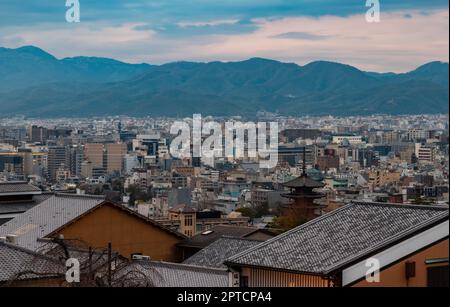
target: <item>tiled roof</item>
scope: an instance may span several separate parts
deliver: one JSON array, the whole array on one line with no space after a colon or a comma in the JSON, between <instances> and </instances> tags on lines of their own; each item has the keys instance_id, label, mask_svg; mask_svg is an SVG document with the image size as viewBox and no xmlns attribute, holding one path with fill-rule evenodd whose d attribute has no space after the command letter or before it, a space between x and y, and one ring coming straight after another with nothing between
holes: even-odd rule
<instances>
[{"instance_id":1,"label":"tiled roof","mask_svg":"<svg viewBox=\"0 0 450 307\"><path fill-rule=\"evenodd\" d=\"M392 243L400 241L406 237L424 229L435 223L448 219L448 207L403 205L398 204L360 203L352 203L260 244L227 260L227 265L237 265L262 267L274 269L321 274L326 274L339 268L352 261L363 257Z\"/></svg>"},{"instance_id":2,"label":"tiled roof","mask_svg":"<svg viewBox=\"0 0 450 307\"><path fill-rule=\"evenodd\" d=\"M42 274L49 277L64 273L65 269L62 264L53 259L9 243L0 242L0 282L5 282L15 280L39 278L42 278ZM22 275L20 274L29 271L36 273L36 274L29 273Z\"/></svg>"},{"instance_id":3,"label":"tiled roof","mask_svg":"<svg viewBox=\"0 0 450 307\"><path fill-rule=\"evenodd\" d=\"M103 202L103 197L57 194L38 205L27 211L10 221L0 226L0 236L4 236L12 234L17 236L17 245L34 251L42 245L36 239L45 237L70 221L78 217Z\"/></svg>"},{"instance_id":4,"label":"tiled roof","mask_svg":"<svg viewBox=\"0 0 450 307\"><path fill-rule=\"evenodd\" d=\"M285 183L283 183L283 186L290 188L299 188L303 187L310 188L320 188L324 187L324 184L318 181L314 180L309 177L305 175L303 175L299 177Z\"/></svg>"},{"instance_id":5,"label":"tiled roof","mask_svg":"<svg viewBox=\"0 0 450 307\"><path fill-rule=\"evenodd\" d=\"M188 247L204 248L217 240L223 236L241 238L248 236L258 231L258 228L227 225L218 225L208 230L204 231L190 238L185 240L179 244L179 246Z\"/></svg>"},{"instance_id":6,"label":"tiled roof","mask_svg":"<svg viewBox=\"0 0 450 307\"><path fill-rule=\"evenodd\" d=\"M26 182L0 182L0 194L21 193L37 192L41 192L42 191L38 188Z\"/></svg>"},{"instance_id":7,"label":"tiled roof","mask_svg":"<svg viewBox=\"0 0 450 307\"><path fill-rule=\"evenodd\" d=\"M0 214L15 213L19 213L24 212L30 209L51 197L53 194L46 193L38 195L34 195L32 200L28 201L22 201L0 202Z\"/></svg>"},{"instance_id":8,"label":"tiled roof","mask_svg":"<svg viewBox=\"0 0 450 307\"><path fill-rule=\"evenodd\" d=\"M35 202L31 201L32 202L24 202L0 203L0 215L3 214L21 213L26 211L32 208L37 205Z\"/></svg>"},{"instance_id":9,"label":"tiled roof","mask_svg":"<svg viewBox=\"0 0 450 307\"><path fill-rule=\"evenodd\" d=\"M193 208L188 205L184 204L180 204L174 207L169 210L170 212L181 213L194 213L196 212Z\"/></svg>"},{"instance_id":10,"label":"tiled roof","mask_svg":"<svg viewBox=\"0 0 450 307\"><path fill-rule=\"evenodd\" d=\"M46 237L63 226L98 206L105 201L103 196L76 195L74 194L57 194L47 200L0 226L0 237L12 234L17 236L17 244L31 250L36 250L43 245L37 239ZM132 215L183 239L187 238L182 234L168 228L155 221L141 215L123 206L108 202L110 204Z\"/></svg>"},{"instance_id":11,"label":"tiled roof","mask_svg":"<svg viewBox=\"0 0 450 307\"><path fill-rule=\"evenodd\" d=\"M229 279L227 270L223 269L206 268L188 265L163 262L147 261L136 261L130 265L130 269L134 268L145 274L153 282L156 287L223 287L227 287L229 283Z\"/></svg>"},{"instance_id":12,"label":"tiled roof","mask_svg":"<svg viewBox=\"0 0 450 307\"><path fill-rule=\"evenodd\" d=\"M183 264L194 265L206 267L221 268L227 268L223 263L226 259L245 251L261 243L262 241L251 240L247 239L240 238L222 237L217 240L210 245L201 250L183 262Z\"/></svg>"}]
</instances>

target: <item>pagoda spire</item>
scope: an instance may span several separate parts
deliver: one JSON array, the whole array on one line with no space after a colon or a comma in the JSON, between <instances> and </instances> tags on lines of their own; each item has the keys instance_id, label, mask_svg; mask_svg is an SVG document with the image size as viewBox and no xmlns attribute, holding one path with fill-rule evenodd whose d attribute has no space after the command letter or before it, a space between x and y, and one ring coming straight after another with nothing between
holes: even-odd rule
<instances>
[{"instance_id":1,"label":"pagoda spire","mask_svg":"<svg viewBox=\"0 0 450 307\"><path fill-rule=\"evenodd\" d=\"M307 176L306 169L306 144L303 148L303 160L302 173L302 177L306 177Z\"/></svg>"}]
</instances>

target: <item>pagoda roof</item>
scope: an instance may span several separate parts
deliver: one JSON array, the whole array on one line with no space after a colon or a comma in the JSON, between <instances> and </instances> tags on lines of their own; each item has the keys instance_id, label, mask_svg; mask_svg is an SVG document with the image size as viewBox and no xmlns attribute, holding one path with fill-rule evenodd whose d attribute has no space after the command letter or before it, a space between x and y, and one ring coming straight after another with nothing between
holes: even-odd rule
<instances>
[{"instance_id":1,"label":"pagoda roof","mask_svg":"<svg viewBox=\"0 0 450 307\"><path fill-rule=\"evenodd\" d=\"M324 184L315 180L312 179L306 175L303 175L299 177L285 183L283 183L283 186L290 188L303 188L301 187L308 188L320 188L324 187Z\"/></svg>"}]
</instances>

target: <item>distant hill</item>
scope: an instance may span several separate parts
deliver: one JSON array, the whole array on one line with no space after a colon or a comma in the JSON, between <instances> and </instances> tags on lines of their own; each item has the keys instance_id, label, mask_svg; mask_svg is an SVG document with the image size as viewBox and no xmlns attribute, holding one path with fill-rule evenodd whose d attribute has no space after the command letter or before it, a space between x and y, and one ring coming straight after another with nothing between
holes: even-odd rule
<instances>
[{"instance_id":1,"label":"distant hill","mask_svg":"<svg viewBox=\"0 0 450 307\"><path fill-rule=\"evenodd\" d=\"M146 64L136 65L128 64L110 59L90 57L84 57L68 58L60 60L40 49L32 46L27 46L15 49L0 48L0 92L16 89L21 89L53 82L96 82L101 83L125 80L147 71L151 66Z\"/></svg>"},{"instance_id":2,"label":"distant hill","mask_svg":"<svg viewBox=\"0 0 450 307\"><path fill-rule=\"evenodd\" d=\"M211 115L252 115L261 110L293 115L320 115L327 114L338 115L399 114L448 113L448 63L430 62L406 74L363 72L354 67L333 62L317 61L304 66L265 59L255 58L239 62L216 62L204 63L178 62L157 66L128 64L109 59L80 57L58 60L51 55L35 47L25 47L17 49L0 48L0 105L4 114L19 114L31 116L70 116L113 115L190 116L195 112Z\"/></svg>"}]
</instances>

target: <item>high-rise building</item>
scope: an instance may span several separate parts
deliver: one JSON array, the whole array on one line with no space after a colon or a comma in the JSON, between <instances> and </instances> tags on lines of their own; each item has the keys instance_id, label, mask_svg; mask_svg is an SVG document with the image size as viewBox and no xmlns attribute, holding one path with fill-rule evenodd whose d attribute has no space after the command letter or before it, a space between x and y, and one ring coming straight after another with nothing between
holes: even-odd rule
<instances>
[{"instance_id":1,"label":"high-rise building","mask_svg":"<svg viewBox=\"0 0 450 307\"><path fill-rule=\"evenodd\" d=\"M84 157L85 159L93 164L93 166L99 167L103 167L104 165L104 145L100 143L90 143L85 145L84 152Z\"/></svg>"},{"instance_id":2,"label":"high-rise building","mask_svg":"<svg viewBox=\"0 0 450 307\"><path fill-rule=\"evenodd\" d=\"M35 143L45 143L48 137L48 131L46 128L33 125L29 129L28 135L29 139L30 142Z\"/></svg>"},{"instance_id":3,"label":"high-rise building","mask_svg":"<svg viewBox=\"0 0 450 307\"><path fill-rule=\"evenodd\" d=\"M124 167L124 158L127 153L127 148L126 144L120 143L116 144L107 144L105 145L106 151L106 169L108 173L117 172L122 172Z\"/></svg>"},{"instance_id":4,"label":"high-rise building","mask_svg":"<svg viewBox=\"0 0 450 307\"><path fill-rule=\"evenodd\" d=\"M433 147L425 145L423 145L419 143L417 143L416 146L415 154L419 161L422 161L433 162L435 158L435 150Z\"/></svg>"},{"instance_id":5,"label":"high-rise building","mask_svg":"<svg viewBox=\"0 0 450 307\"><path fill-rule=\"evenodd\" d=\"M32 150L27 148L19 148L18 151L19 155L23 158L23 174L24 176L28 176L33 174L33 157Z\"/></svg>"},{"instance_id":6,"label":"high-rise building","mask_svg":"<svg viewBox=\"0 0 450 307\"><path fill-rule=\"evenodd\" d=\"M398 143L400 139L397 131L384 131L382 137L382 143L385 144L394 144Z\"/></svg>"},{"instance_id":7,"label":"high-rise building","mask_svg":"<svg viewBox=\"0 0 450 307\"><path fill-rule=\"evenodd\" d=\"M0 154L0 172L14 173L14 174L18 175L22 175L23 173L23 157L19 155L16 153L7 153L5 154Z\"/></svg>"},{"instance_id":8,"label":"high-rise building","mask_svg":"<svg viewBox=\"0 0 450 307\"><path fill-rule=\"evenodd\" d=\"M427 139L429 136L429 132L425 130L421 129L409 129L407 132L407 137L408 141L412 141L423 140Z\"/></svg>"},{"instance_id":9,"label":"high-rise building","mask_svg":"<svg viewBox=\"0 0 450 307\"><path fill-rule=\"evenodd\" d=\"M84 160L84 151L82 147L77 146L70 148L70 170L71 174L76 176L81 177L82 163Z\"/></svg>"},{"instance_id":10,"label":"high-rise building","mask_svg":"<svg viewBox=\"0 0 450 307\"><path fill-rule=\"evenodd\" d=\"M286 145L278 147L278 152L279 162L286 162L291 166L295 166L303 163L303 152L306 150L305 160L308 165L313 165L315 160L315 152L313 147L309 146Z\"/></svg>"},{"instance_id":11,"label":"high-rise building","mask_svg":"<svg viewBox=\"0 0 450 307\"><path fill-rule=\"evenodd\" d=\"M70 153L68 147L62 146L50 146L48 154L48 178L51 182L55 182L57 176L57 172L63 169L67 170L70 169Z\"/></svg>"}]
</instances>

